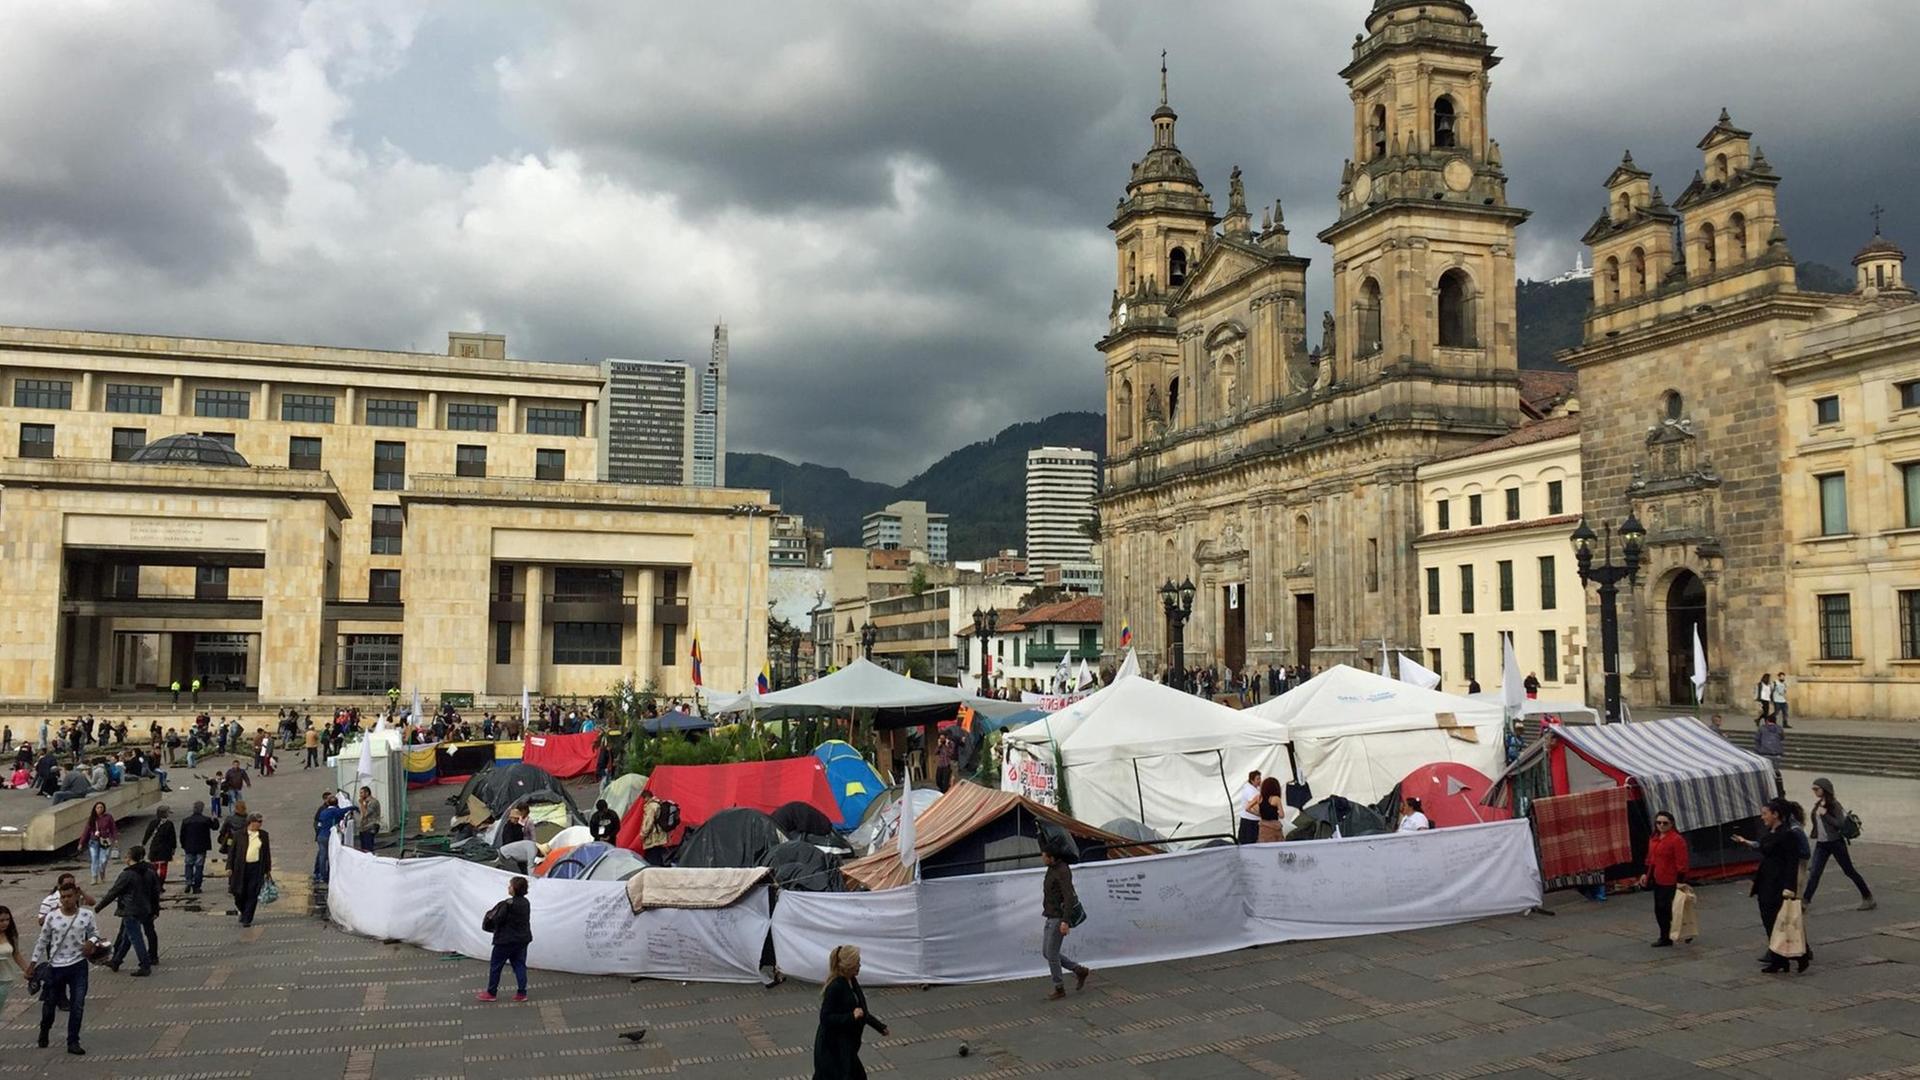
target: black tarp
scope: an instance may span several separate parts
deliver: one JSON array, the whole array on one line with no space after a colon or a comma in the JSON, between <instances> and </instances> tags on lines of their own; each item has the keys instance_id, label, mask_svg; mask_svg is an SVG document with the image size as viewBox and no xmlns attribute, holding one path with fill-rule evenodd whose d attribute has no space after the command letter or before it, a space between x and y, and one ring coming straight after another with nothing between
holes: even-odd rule
<instances>
[{"instance_id":1,"label":"black tarp","mask_svg":"<svg viewBox=\"0 0 1920 1080\"><path fill-rule=\"evenodd\" d=\"M702 868L734 867L747 868L765 865L768 854L787 839L767 814L748 808L735 807L717 812L703 825L689 833L680 848L676 864L683 867Z\"/></svg>"},{"instance_id":2,"label":"black tarp","mask_svg":"<svg viewBox=\"0 0 1920 1080\"><path fill-rule=\"evenodd\" d=\"M450 801L458 812L464 813L470 797L477 798L486 805L494 817L498 817L516 802L531 794L550 793L566 804L574 818L580 818L578 809L560 781L545 770L525 763L515 763L508 765L493 764L473 775Z\"/></svg>"},{"instance_id":3,"label":"black tarp","mask_svg":"<svg viewBox=\"0 0 1920 1080\"><path fill-rule=\"evenodd\" d=\"M838 868L840 860L805 840L788 840L774 847L768 854L766 863L777 886L782 889L813 892L844 891L844 884Z\"/></svg>"},{"instance_id":4,"label":"black tarp","mask_svg":"<svg viewBox=\"0 0 1920 1080\"><path fill-rule=\"evenodd\" d=\"M1337 826L1341 837L1350 837L1383 834L1391 831L1382 815L1372 807L1336 795L1315 803L1300 812L1287 835L1288 840L1331 838Z\"/></svg>"},{"instance_id":5,"label":"black tarp","mask_svg":"<svg viewBox=\"0 0 1920 1080\"><path fill-rule=\"evenodd\" d=\"M773 823L781 832L790 837L817 836L821 838L835 836L832 822L822 811L808 803L797 800L786 803L774 810L770 816Z\"/></svg>"}]
</instances>

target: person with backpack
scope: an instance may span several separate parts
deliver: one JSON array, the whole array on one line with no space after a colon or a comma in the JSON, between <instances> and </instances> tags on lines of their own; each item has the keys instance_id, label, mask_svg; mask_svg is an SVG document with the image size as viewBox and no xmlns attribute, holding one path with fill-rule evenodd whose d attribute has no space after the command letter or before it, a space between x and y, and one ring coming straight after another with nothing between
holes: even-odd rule
<instances>
[{"instance_id":1,"label":"person with backpack","mask_svg":"<svg viewBox=\"0 0 1920 1080\"><path fill-rule=\"evenodd\" d=\"M507 898L497 903L482 919L482 930L493 934L487 988L476 995L476 999L483 1002L495 1001L503 967L511 965L517 985L514 1001L527 1001L527 951L531 941L530 903L527 897L529 882L523 875L510 878Z\"/></svg>"},{"instance_id":2,"label":"person with backpack","mask_svg":"<svg viewBox=\"0 0 1920 1080\"><path fill-rule=\"evenodd\" d=\"M1076 991L1083 989L1092 972L1065 955L1063 951L1064 940L1074 926L1084 921L1085 915L1073 886L1071 869L1067 862L1051 851L1043 850L1042 858L1047 868L1043 880L1043 932L1042 953L1048 962L1053 988L1047 1000L1058 1000L1065 997L1063 968L1074 972Z\"/></svg>"},{"instance_id":3,"label":"person with backpack","mask_svg":"<svg viewBox=\"0 0 1920 1080\"><path fill-rule=\"evenodd\" d=\"M643 792L641 828L641 845L643 858L652 866L661 867L668 865L670 850L669 846L672 834L680 825L680 809L676 803L661 799L650 789Z\"/></svg>"},{"instance_id":4,"label":"person with backpack","mask_svg":"<svg viewBox=\"0 0 1920 1080\"><path fill-rule=\"evenodd\" d=\"M1803 905L1810 907L1828 859L1834 860L1859 891L1862 900L1857 910L1872 911L1878 906L1870 887L1853 865L1848 847L1849 841L1858 837L1860 825L1858 816L1847 812L1835 796L1831 781L1825 778L1816 778L1811 788L1815 799L1810 816L1814 848L1803 894Z\"/></svg>"}]
</instances>

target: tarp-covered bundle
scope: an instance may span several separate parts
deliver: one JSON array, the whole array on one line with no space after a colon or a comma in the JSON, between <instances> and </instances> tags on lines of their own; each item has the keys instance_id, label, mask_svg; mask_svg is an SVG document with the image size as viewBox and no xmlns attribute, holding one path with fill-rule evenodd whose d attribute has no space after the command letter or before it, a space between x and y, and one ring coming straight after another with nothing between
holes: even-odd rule
<instances>
[{"instance_id":1,"label":"tarp-covered bundle","mask_svg":"<svg viewBox=\"0 0 1920 1080\"><path fill-rule=\"evenodd\" d=\"M1282 695L1245 711L1284 726L1295 764L1316 797L1339 795L1356 802L1373 803L1390 793L1409 772L1424 764L1446 761L1462 763L1492 777L1505 765L1503 712L1499 705L1428 689L1343 665L1336 665Z\"/></svg>"},{"instance_id":2,"label":"tarp-covered bundle","mask_svg":"<svg viewBox=\"0 0 1920 1080\"><path fill-rule=\"evenodd\" d=\"M834 836L833 823L825 813L805 802L793 801L776 808L769 817L782 833L790 837L812 837L829 838Z\"/></svg>"},{"instance_id":3,"label":"tarp-covered bundle","mask_svg":"<svg viewBox=\"0 0 1920 1080\"><path fill-rule=\"evenodd\" d=\"M1038 865L1040 824L1047 821L1063 827L1077 839L1089 858L1100 859L1157 853L1160 849L1094 827L1017 794L987 788L964 781L957 783L915 819L915 849L922 877L930 879ZM900 863L897 837L867 856L842 865L843 876L873 891L907 885L913 875Z\"/></svg>"},{"instance_id":4,"label":"tarp-covered bundle","mask_svg":"<svg viewBox=\"0 0 1920 1080\"><path fill-rule=\"evenodd\" d=\"M1050 801L1023 781L1034 776L1048 777L1056 764L1064 766L1068 809L1089 821L1126 817L1170 838L1233 833L1235 811L1232 795L1249 771L1286 775L1286 729L1255 714L1232 709L1136 676L1127 676L1050 717L1006 733L1002 787Z\"/></svg>"},{"instance_id":5,"label":"tarp-covered bundle","mask_svg":"<svg viewBox=\"0 0 1920 1080\"><path fill-rule=\"evenodd\" d=\"M782 889L811 892L826 892L841 891L844 887L839 869L840 860L804 840L793 839L780 844L769 852L766 861L774 882Z\"/></svg>"},{"instance_id":6,"label":"tarp-covered bundle","mask_svg":"<svg viewBox=\"0 0 1920 1080\"><path fill-rule=\"evenodd\" d=\"M839 811L835 819L836 827L850 830L860 822L869 805L887 786L876 771L854 747L842 740L829 740L815 749L814 754L824 765L828 784Z\"/></svg>"},{"instance_id":7,"label":"tarp-covered bundle","mask_svg":"<svg viewBox=\"0 0 1920 1080\"><path fill-rule=\"evenodd\" d=\"M677 865L684 868L745 868L765 865L767 854L787 839L767 814L750 808L731 808L714 814L698 828L689 833L678 854Z\"/></svg>"},{"instance_id":8,"label":"tarp-covered bundle","mask_svg":"<svg viewBox=\"0 0 1920 1080\"><path fill-rule=\"evenodd\" d=\"M679 805L683 828L701 825L718 812L732 807L743 807L769 813L788 802L798 800L814 806L832 819L840 812L829 788L823 763L811 754L796 758L770 761L692 766L660 766L650 775L648 787L656 796ZM641 828L645 802L635 802L623 816L617 843L632 850L641 850ZM668 843L679 843L680 836L673 836Z\"/></svg>"},{"instance_id":9,"label":"tarp-covered bundle","mask_svg":"<svg viewBox=\"0 0 1920 1080\"><path fill-rule=\"evenodd\" d=\"M564 780L594 774L600 734L596 733L568 734L535 734L526 736L521 757L525 764L537 766Z\"/></svg>"}]
</instances>

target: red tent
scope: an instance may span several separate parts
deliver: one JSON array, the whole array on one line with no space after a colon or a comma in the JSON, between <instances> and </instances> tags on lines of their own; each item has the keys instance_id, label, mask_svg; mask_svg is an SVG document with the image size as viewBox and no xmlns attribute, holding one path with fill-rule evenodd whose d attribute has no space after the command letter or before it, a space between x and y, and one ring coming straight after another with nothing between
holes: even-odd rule
<instances>
[{"instance_id":1,"label":"red tent","mask_svg":"<svg viewBox=\"0 0 1920 1080\"><path fill-rule=\"evenodd\" d=\"M556 778L565 779L593 775L595 771L598 733L583 733L570 735L536 734L526 736L521 759L523 763L538 766Z\"/></svg>"},{"instance_id":2,"label":"red tent","mask_svg":"<svg viewBox=\"0 0 1920 1080\"><path fill-rule=\"evenodd\" d=\"M1453 762L1436 762L1414 769L1400 784L1402 798L1418 798L1431 824L1438 828L1509 819L1513 815L1508 808L1479 805L1491 786L1491 779L1469 765Z\"/></svg>"},{"instance_id":3,"label":"red tent","mask_svg":"<svg viewBox=\"0 0 1920 1080\"><path fill-rule=\"evenodd\" d=\"M683 828L702 824L715 813L733 807L745 807L769 813L787 803L799 800L818 809L833 821L842 814L835 801L821 760L810 754L792 759L697 766L660 766L650 775L647 787L656 796L679 805ZM646 800L635 801L623 817L617 841L620 846L637 851L643 850L640 833ZM681 834L670 837L670 843L678 844Z\"/></svg>"}]
</instances>

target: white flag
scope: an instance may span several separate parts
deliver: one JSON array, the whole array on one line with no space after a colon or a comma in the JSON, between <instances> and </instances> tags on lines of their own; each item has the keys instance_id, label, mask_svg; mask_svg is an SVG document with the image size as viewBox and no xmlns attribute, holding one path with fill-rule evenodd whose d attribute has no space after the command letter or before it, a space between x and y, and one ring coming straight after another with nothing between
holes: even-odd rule
<instances>
[{"instance_id":1,"label":"white flag","mask_svg":"<svg viewBox=\"0 0 1920 1080\"><path fill-rule=\"evenodd\" d=\"M1393 677L1393 668L1390 661L1388 647L1384 637L1381 641L1380 665L1378 673L1387 678Z\"/></svg>"},{"instance_id":2,"label":"white flag","mask_svg":"<svg viewBox=\"0 0 1920 1080\"><path fill-rule=\"evenodd\" d=\"M530 727L531 718L530 703L530 695L527 689L523 687L521 707L521 717L523 728Z\"/></svg>"},{"instance_id":3,"label":"white flag","mask_svg":"<svg viewBox=\"0 0 1920 1080\"><path fill-rule=\"evenodd\" d=\"M1086 660L1082 659L1072 685L1071 690L1076 692L1087 688L1094 684L1094 678L1088 667Z\"/></svg>"},{"instance_id":4,"label":"white flag","mask_svg":"<svg viewBox=\"0 0 1920 1080\"><path fill-rule=\"evenodd\" d=\"M1524 677L1520 671L1511 633L1503 636L1503 667L1501 701L1515 715L1519 715L1525 706Z\"/></svg>"},{"instance_id":5,"label":"white flag","mask_svg":"<svg viewBox=\"0 0 1920 1080\"><path fill-rule=\"evenodd\" d=\"M1693 653L1691 681L1695 690L1696 704L1704 699L1704 688L1708 680L1707 665L1703 644L1700 637L1698 623L1693 626L1692 649Z\"/></svg>"},{"instance_id":6,"label":"white flag","mask_svg":"<svg viewBox=\"0 0 1920 1080\"><path fill-rule=\"evenodd\" d=\"M417 686L413 691L412 697L411 722L414 726L419 726L423 720L421 697Z\"/></svg>"},{"instance_id":7,"label":"white flag","mask_svg":"<svg viewBox=\"0 0 1920 1080\"><path fill-rule=\"evenodd\" d=\"M1140 667L1136 652L1133 648L1129 647L1125 657L1115 677L1115 683L1130 675L1135 676L1140 675Z\"/></svg>"},{"instance_id":8,"label":"white flag","mask_svg":"<svg viewBox=\"0 0 1920 1080\"><path fill-rule=\"evenodd\" d=\"M1071 662L1067 653L1064 650L1056 666L1055 679L1055 692L1064 694L1069 689L1068 682L1072 675Z\"/></svg>"},{"instance_id":9,"label":"white flag","mask_svg":"<svg viewBox=\"0 0 1920 1080\"><path fill-rule=\"evenodd\" d=\"M905 766L905 781L903 788L902 808L897 835L898 856L901 865L916 874L915 866L917 857L916 852L915 812L910 763Z\"/></svg>"},{"instance_id":10,"label":"white flag","mask_svg":"<svg viewBox=\"0 0 1920 1080\"><path fill-rule=\"evenodd\" d=\"M1441 676L1408 657L1404 652L1398 655L1398 677L1400 681L1419 686L1425 689L1435 689L1440 685Z\"/></svg>"},{"instance_id":11,"label":"white flag","mask_svg":"<svg viewBox=\"0 0 1920 1080\"><path fill-rule=\"evenodd\" d=\"M371 786L375 777L372 754L372 735L363 733L361 737L360 755L356 773L356 785Z\"/></svg>"}]
</instances>

